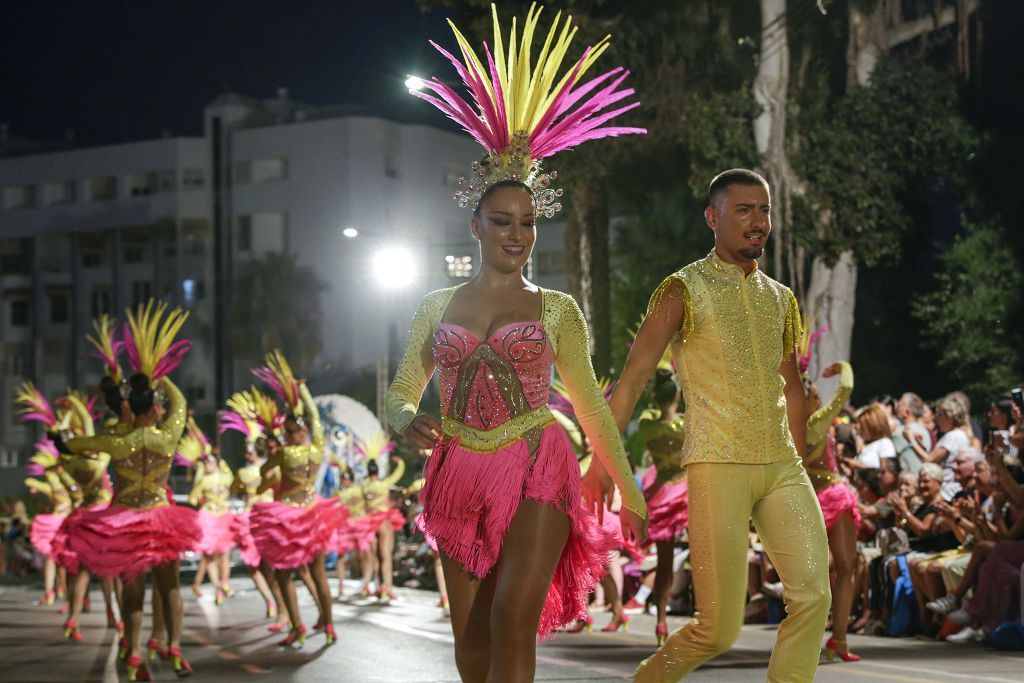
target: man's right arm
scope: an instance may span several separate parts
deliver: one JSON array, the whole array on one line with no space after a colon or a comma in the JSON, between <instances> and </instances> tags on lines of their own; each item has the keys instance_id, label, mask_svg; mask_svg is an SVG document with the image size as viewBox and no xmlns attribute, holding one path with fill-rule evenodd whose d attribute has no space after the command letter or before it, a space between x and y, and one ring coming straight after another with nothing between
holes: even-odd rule
<instances>
[{"instance_id":1,"label":"man's right arm","mask_svg":"<svg viewBox=\"0 0 1024 683\"><path fill-rule=\"evenodd\" d=\"M656 369L671 339L682 327L686 311L684 286L678 278L673 278L664 286L659 288L652 300L647 314L638 331L621 376L609 401L615 421L620 433L625 430L644 388Z\"/></svg>"}]
</instances>

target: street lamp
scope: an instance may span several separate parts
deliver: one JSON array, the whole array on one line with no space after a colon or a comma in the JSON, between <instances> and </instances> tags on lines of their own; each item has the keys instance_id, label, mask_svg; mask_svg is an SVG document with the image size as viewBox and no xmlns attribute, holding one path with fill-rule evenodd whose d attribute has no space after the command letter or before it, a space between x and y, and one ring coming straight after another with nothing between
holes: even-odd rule
<instances>
[{"instance_id":1,"label":"street lamp","mask_svg":"<svg viewBox=\"0 0 1024 683\"><path fill-rule=\"evenodd\" d=\"M355 227L349 226L342 229L342 235L347 238L354 238L359 235L359 231Z\"/></svg>"},{"instance_id":2,"label":"street lamp","mask_svg":"<svg viewBox=\"0 0 1024 683\"><path fill-rule=\"evenodd\" d=\"M421 78L416 76L410 75L405 81L405 85L408 90L413 91L417 91L421 90L426 86L425 81Z\"/></svg>"},{"instance_id":3,"label":"street lamp","mask_svg":"<svg viewBox=\"0 0 1024 683\"><path fill-rule=\"evenodd\" d=\"M372 269L373 277L381 288L389 290L395 290L402 289L413 283L417 279L418 271L418 265L416 260L408 249L402 246L390 246L382 248L372 256Z\"/></svg>"}]
</instances>

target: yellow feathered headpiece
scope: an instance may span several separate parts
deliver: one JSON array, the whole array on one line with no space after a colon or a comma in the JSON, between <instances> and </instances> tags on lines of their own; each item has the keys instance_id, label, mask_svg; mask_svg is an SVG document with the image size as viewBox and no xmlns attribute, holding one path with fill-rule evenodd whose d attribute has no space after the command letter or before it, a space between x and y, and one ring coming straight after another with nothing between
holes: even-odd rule
<instances>
[{"instance_id":1,"label":"yellow feathered headpiece","mask_svg":"<svg viewBox=\"0 0 1024 683\"><path fill-rule=\"evenodd\" d=\"M193 465L201 459L212 454L212 445L190 415L187 421L187 428L178 444L174 458L177 465Z\"/></svg>"},{"instance_id":2,"label":"yellow feathered headpiece","mask_svg":"<svg viewBox=\"0 0 1024 683\"><path fill-rule=\"evenodd\" d=\"M191 342L187 340L173 341L188 318L189 313L177 308L167 313L168 305L164 302L157 302L151 299L144 306L140 305L135 311L127 310L128 323L125 330L124 346L133 370L146 375L152 382L171 373L181 362L185 354L191 347Z\"/></svg>"},{"instance_id":3,"label":"yellow feathered headpiece","mask_svg":"<svg viewBox=\"0 0 1024 683\"><path fill-rule=\"evenodd\" d=\"M50 430L60 428L60 420L54 409L44 394L33 385L32 381L25 381L19 388L15 397L15 403L22 406L19 411L21 421L39 421Z\"/></svg>"},{"instance_id":4,"label":"yellow feathered headpiece","mask_svg":"<svg viewBox=\"0 0 1024 683\"><path fill-rule=\"evenodd\" d=\"M265 366L252 369L252 374L265 383L276 394L284 401L290 413L298 417L302 416L304 409L299 392L299 382L295 377L287 361L279 349L275 349L265 357Z\"/></svg>"},{"instance_id":5,"label":"yellow feathered headpiece","mask_svg":"<svg viewBox=\"0 0 1024 683\"><path fill-rule=\"evenodd\" d=\"M437 77L421 85L434 94L413 89L411 93L437 107L474 137L488 152L483 162L473 164L474 176L459 181L462 189L454 195L461 207L476 207L487 189L498 182L512 180L531 187L538 213L551 218L560 208L561 191L549 187L557 175L541 173L541 160L587 141L610 136L647 133L643 128L607 126L608 121L639 105L638 101L607 112L606 108L635 94L632 89L618 89L629 73L620 66L581 84L582 77L608 47L609 36L585 50L570 68L561 68L577 30L568 16L563 23L561 12L557 13L540 50L534 58L534 37L542 10L533 3L523 24L521 39L517 33L517 22L513 19L506 52L496 7L492 4L494 54L485 42L482 60L456 26L449 20L462 56L462 61L432 41L432 45L451 62L470 93L472 105Z\"/></svg>"},{"instance_id":6,"label":"yellow feathered headpiece","mask_svg":"<svg viewBox=\"0 0 1024 683\"><path fill-rule=\"evenodd\" d=\"M86 338L95 348L94 355L102 361L106 369L107 374L116 382L120 382L122 378L122 370L120 365L119 356L125 345L125 341L116 339L116 329L114 321L109 315L104 314L99 318L93 320L93 326L96 332L96 337L87 334Z\"/></svg>"}]
</instances>

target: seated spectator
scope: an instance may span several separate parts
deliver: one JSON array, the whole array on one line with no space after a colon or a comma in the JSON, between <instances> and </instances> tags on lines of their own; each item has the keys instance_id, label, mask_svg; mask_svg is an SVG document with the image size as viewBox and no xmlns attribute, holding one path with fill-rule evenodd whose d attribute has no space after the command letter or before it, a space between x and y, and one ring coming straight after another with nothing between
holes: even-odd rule
<instances>
[{"instance_id":1,"label":"seated spectator","mask_svg":"<svg viewBox=\"0 0 1024 683\"><path fill-rule=\"evenodd\" d=\"M855 421L858 438L858 454L855 461L851 460L848 464L855 469L868 468L880 468L882 458L896 458L895 446L891 438L891 431L888 419L885 412L879 404L872 404L859 412Z\"/></svg>"},{"instance_id":2,"label":"seated spectator","mask_svg":"<svg viewBox=\"0 0 1024 683\"><path fill-rule=\"evenodd\" d=\"M953 467L953 459L959 451L970 447L972 436L966 411L962 402L957 398L946 397L937 403L935 415L939 431L943 433L935 447L929 451L914 439L912 445L914 452L923 463L935 463L943 468L942 493L946 501L951 501L960 487L956 482Z\"/></svg>"},{"instance_id":3,"label":"seated spectator","mask_svg":"<svg viewBox=\"0 0 1024 683\"><path fill-rule=\"evenodd\" d=\"M896 411L902 425L900 429L893 431L893 439L901 472L918 472L922 461L915 453L911 442L916 440L927 451L931 451L933 443L931 435L923 420L928 406L917 394L908 392L902 395L897 405Z\"/></svg>"}]
</instances>

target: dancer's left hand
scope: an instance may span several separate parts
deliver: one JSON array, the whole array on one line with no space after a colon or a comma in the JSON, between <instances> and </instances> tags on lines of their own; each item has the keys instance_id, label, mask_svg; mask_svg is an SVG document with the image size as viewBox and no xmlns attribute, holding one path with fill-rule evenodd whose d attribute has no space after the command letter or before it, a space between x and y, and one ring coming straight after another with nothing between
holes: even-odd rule
<instances>
[{"instance_id":1,"label":"dancer's left hand","mask_svg":"<svg viewBox=\"0 0 1024 683\"><path fill-rule=\"evenodd\" d=\"M603 513L606 507L611 507L616 486L602 464L594 457L582 481L582 497L586 507L597 515L599 523L603 522Z\"/></svg>"},{"instance_id":2,"label":"dancer's left hand","mask_svg":"<svg viewBox=\"0 0 1024 683\"><path fill-rule=\"evenodd\" d=\"M625 507L620 510L620 520L622 533L625 540L632 543L639 544L647 538L647 521L632 511Z\"/></svg>"}]
</instances>

